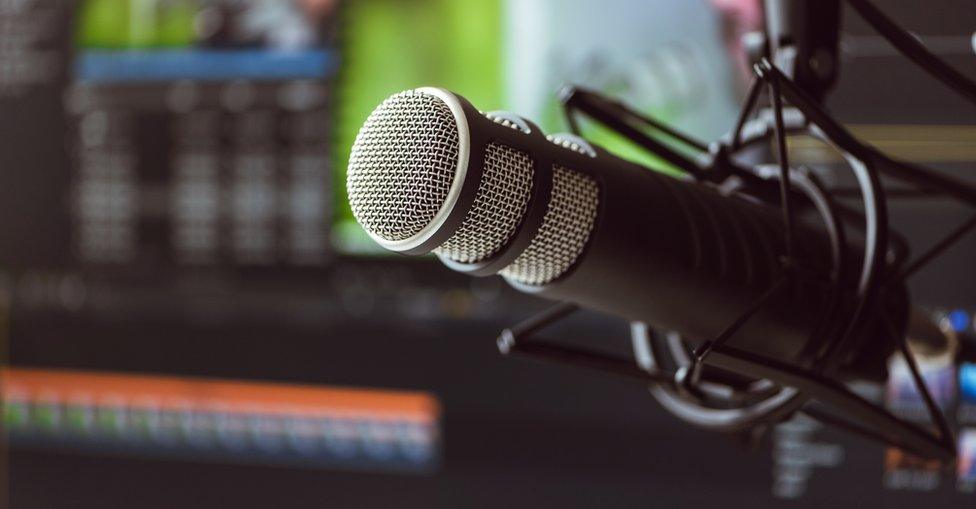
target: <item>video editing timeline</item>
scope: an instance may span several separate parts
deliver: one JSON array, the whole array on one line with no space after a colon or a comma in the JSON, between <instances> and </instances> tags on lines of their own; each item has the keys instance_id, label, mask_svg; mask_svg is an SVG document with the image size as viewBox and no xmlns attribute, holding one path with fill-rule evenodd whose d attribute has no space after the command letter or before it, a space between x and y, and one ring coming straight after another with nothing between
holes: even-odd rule
<instances>
[{"instance_id":1,"label":"video editing timeline","mask_svg":"<svg viewBox=\"0 0 976 509\"><path fill-rule=\"evenodd\" d=\"M378 471L432 472L439 465L440 443L440 406L436 398L426 393L342 388L73 371L12 368L2 372L3 420L15 445L139 455L210 459L220 461Z\"/></svg>"},{"instance_id":2,"label":"video editing timeline","mask_svg":"<svg viewBox=\"0 0 976 509\"><path fill-rule=\"evenodd\" d=\"M76 26L76 51L65 103L75 135L71 149L75 167L72 185L74 249L81 262L89 264L209 265L312 266L324 264L330 256L329 237L333 200L329 158L332 81L338 58L330 43L329 2L313 8L289 2L147 2L130 4L132 17L100 0L89 0L80 6Z\"/></svg>"}]
</instances>

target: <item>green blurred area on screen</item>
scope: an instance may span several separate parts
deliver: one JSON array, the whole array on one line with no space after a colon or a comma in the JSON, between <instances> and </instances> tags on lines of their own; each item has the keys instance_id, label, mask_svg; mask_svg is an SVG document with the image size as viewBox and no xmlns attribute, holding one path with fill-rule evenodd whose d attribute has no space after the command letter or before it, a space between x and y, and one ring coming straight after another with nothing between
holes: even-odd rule
<instances>
[{"instance_id":1,"label":"green blurred area on screen","mask_svg":"<svg viewBox=\"0 0 976 509\"><path fill-rule=\"evenodd\" d=\"M435 86L457 91L483 110L500 109L503 101L502 50L502 0L468 1L446 0L360 0L344 3L341 26L342 64L336 102L335 186L337 207L334 239L339 250L355 252L382 252L354 220L346 198L345 175L350 150L359 129L370 112L387 97L400 91L425 86Z\"/></svg>"},{"instance_id":2,"label":"green blurred area on screen","mask_svg":"<svg viewBox=\"0 0 976 509\"><path fill-rule=\"evenodd\" d=\"M333 142L330 148L332 154L334 203L333 244L340 252L359 254L386 254L355 221L346 197L345 184L349 153L357 132L371 111L386 98L400 91L425 86L442 87L461 94L483 111L502 109L524 110L510 103L510 64L525 57L529 49L543 47L549 41L562 41L577 31L573 28L562 29L565 19L530 37L513 38L511 16L521 15L519 0L350 0L342 2L338 14L340 64L333 99ZM135 51L172 48L192 49L198 41L195 25L202 10L216 3L211 0L79 0L75 39L77 46L86 50ZM675 169L615 133L592 122L582 122L585 138L621 156L665 173L678 173ZM529 115L548 133L568 130L556 94L556 81L531 93L541 109L514 112ZM682 117L686 104L642 104L638 102L631 105L667 123ZM558 69L551 54L534 70L538 78L577 80L579 69ZM612 97L623 97L628 89L620 81L600 76L596 84L584 83ZM599 41L614 49L628 40L616 41L610 32ZM562 4L556 0L543 0L554 12L561 13Z\"/></svg>"},{"instance_id":3,"label":"green blurred area on screen","mask_svg":"<svg viewBox=\"0 0 976 509\"><path fill-rule=\"evenodd\" d=\"M185 47L191 45L194 39L194 19L202 4L196 0L84 0L80 2L76 27L76 45L83 48L96 49L143 49Z\"/></svg>"},{"instance_id":4,"label":"green blurred area on screen","mask_svg":"<svg viewBox=\"0 0 976 509\"><path fill-rule=\"evenodd\" d=\"M621 158L644 166L658 172L673 176L683 176L682 170L605 126L594 121L590 121L584 118L580 126L584 138L588 141L603 148ZM663 108L657 111L653 111L648 114L666 125L672 122L678 115ZM561 106L554 98L552 104L552 110L558 112L558 117L563 118ZM676 150L692 155L691 151L679 146L671 146ZM569 129L552 119L550 125L556 125L558 129ZM654 133L649 131L644 132L654 137ZM667 140L661 140L662 142L671 145ZM642 112L646 110L637 109Z\"/></svg>"}]
</instances>

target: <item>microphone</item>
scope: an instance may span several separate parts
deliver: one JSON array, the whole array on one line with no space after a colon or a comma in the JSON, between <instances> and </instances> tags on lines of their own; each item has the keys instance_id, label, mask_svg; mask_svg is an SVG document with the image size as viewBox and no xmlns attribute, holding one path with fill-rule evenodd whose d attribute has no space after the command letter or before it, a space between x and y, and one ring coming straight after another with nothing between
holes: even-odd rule
<instances>
[{"instance_id":1,"label":"microphone","mask_svg":"<svg viewBox=\"0 0 976 509\"><path fill-rule=\"evenodd\" d=\"M693 342L713 339L791 269L783 260L788 247L779 209L738 193L723 193L717 187L668 176L626 161L572 134L544 135L534 123L507 112L482 113L459 95L439 88L419 88L390 96L370 114L353 144L347 175L347 191L353 214L370 236L384 248L413 256L433 252L451 269L475 275L500 274L513 288L549 299L565 301L679 333ZM838 256L860 263L860 250L833 254L829 236L817 225L798 222L793 232L792 259L803 260L803 270L821 277L791 278L727 343L730 347L807 367L829 346L824 339L837 323L824 317L829 304L850 305L855 299L856 277L842 274L839 296L830 292L831 262ZM884 363L893 347L881 339L879 319L869 315L860 331L859 347L848 355L846 366L869 364L857 374L870 376L885 372ZM899 332L904 333L909 309L907 293L903 286L890 291L885 307Z\"/></svg>"}]
</instances>

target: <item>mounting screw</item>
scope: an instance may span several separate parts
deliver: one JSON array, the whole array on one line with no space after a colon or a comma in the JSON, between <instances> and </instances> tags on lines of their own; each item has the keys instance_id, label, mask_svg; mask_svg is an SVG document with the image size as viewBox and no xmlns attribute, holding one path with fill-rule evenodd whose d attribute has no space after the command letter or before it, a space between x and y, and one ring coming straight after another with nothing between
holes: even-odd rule
<instances>
[{"instance_id":1,"label":"mounting screw","mask_svg":"<svg viewBox=\"0 0 976 509\"><path fill-rule=\"evenodd\" d=\"M701 400L698 393L693 386L693 382L691 379L691 369L687 366L682 366L675 371L675 387L679 394L697 400Z\"/></svg>"},{"instance_id":2,"label":"mounting screw","mask_svg":"<svg viewBox=\"0 0 976 509\"><path fill-rule=\"evenodd\" d=\"M515 344L515 338L511 330L505 328L499 336L496 341L497 346L499 350L503 355L507 355Z\"/></svg>"},{"instance_id":3,"label":"mounting screw","mask_svg":"<svg viewBox=\"0 0 976 509\"><path fill-rule=\"evenodd\" d=\"M808 60L808 66L816 77L822 81L829 81L835 72L834 58L829 52L823 49L818 49L812 54Z\"/></svg>"}]
</instances>

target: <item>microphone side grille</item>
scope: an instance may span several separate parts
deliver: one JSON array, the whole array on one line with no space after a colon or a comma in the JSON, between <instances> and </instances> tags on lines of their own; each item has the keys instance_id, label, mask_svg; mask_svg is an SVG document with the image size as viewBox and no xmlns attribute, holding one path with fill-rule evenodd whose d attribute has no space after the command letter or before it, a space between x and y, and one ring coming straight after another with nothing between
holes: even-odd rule
<instances>
[{"instance_id":1,"label":"microphone side grille","mask_svg":"<svg viewBox=\"0 0 976 509\"><path fill-rule=\"evenodd\" d=\"M473 204L456 232L445 242L433 251L439 255L460 263L475 263L486 259L497 253L514 235L525 214L531 194L534 170L532 160L526 153L492 141L486 148L484 169Z\"/></svg>"},{"instance_id":2,"label":"microphone side grille","mask_svg":"<svg viewBox=\"0 0 976 509\"><path fill-rule=\"evenodd\" d=\"M510 264L499 273L507 278L526 285L541 285L549 283L567 272L573 265L582 252L594 227L599 203L599 192L597 182L587 175L556 165L553 169L553 186L551 200L538 233L526 249Z\"/></svg>"},{"instance_id":3,"label":"microphone side grille","mask_svg":"<svg viewBox=\"0 0 976 509\"><path fill-rule=\"evenodd\" d=\"M458 169L460 138L457 122L449 106L440 98L422 91L410 90L389 97L371 113L356 137L350 156L347 178L347 191L352 212L359 223L370 233L388 241L401 241L415 236L431 223L446 200Z\"/></svg>"}]
</instances>

